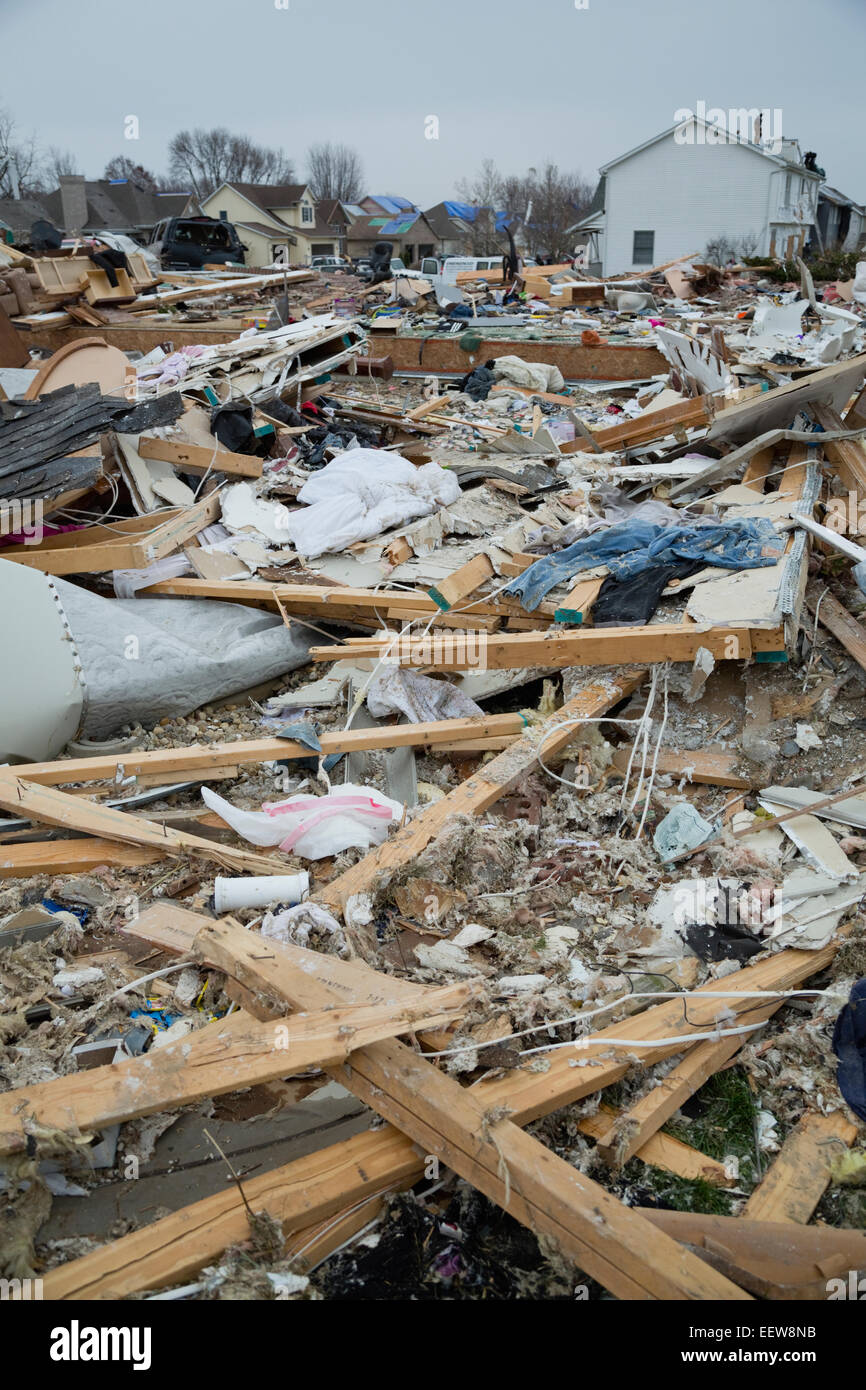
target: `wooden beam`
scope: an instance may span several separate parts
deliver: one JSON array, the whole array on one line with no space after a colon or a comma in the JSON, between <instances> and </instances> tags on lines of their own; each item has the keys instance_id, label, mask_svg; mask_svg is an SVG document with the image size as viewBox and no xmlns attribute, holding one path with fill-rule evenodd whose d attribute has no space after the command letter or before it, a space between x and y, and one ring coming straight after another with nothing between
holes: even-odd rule
<instances>
[{"instance_id":1,"label":"wooden beam","mask_svg":"<svg viewBox=\"0 0 866 1390\"><path fill-rule=\"evenodd\" d=\"M724 1165L670 1135L651 1133L636 1148L634 1156L648 1164L686 1179L701 1179L721 1186L729 1182ZM577 1118L576 1124L580 1131L598 1141L608 1134L612 1124L623 1112L617 1112L611 1106L602 1105L595 1115Z\"/></svg>"},{"instance_id":2,"label":"wooden beam","mask_svg":"<svg viewBox=\"0 0 866 1390\"><path fill-rule=\"evenodd\" d=\"M769 1169L749 1198L742 1212L742 1218L771 1222L809 1222L830 1181L830 1171L834 1160L844 1154L857 1137L858 1127L841 1110L828 1115L809 1113L804 1116L786 1139Z\"/></svg>"},{"instance_id":3,"label":"wooden beam","mask_svg":"<svg viewBox=\"0 0 866 1390\"><path fill-rule=\"evenodd\" d=\"M819 432L815 437L815 446L822 450L826 459L830 462L846 487L856 492L861 501L866 493L866 453L862 441L856 440L826 441ZM809 405L810 413L825 432L857 428L858 421L847 422L829 405Z\"/></svg>"},{"instance_id":4,"label":"wooden beam","mask_svg":"<svg viewBox=\"0 0 866 1390\"><path fill-rule=\"evenodd\" d=\"M282 872L284 861L220 844L55 789L43 787L17 777L12 770L0 770L0 807L39 822L84 832L97 837L157 850L168 858L191 854L237 871L261 875Z\"/></svg>"},{"instance_id":5,"label":"wooden beam","mask_svg":"<svg viewBox=\"0 0 866 1390\"><path fill-rule=\"evenodd\" d=\"M753 1220L735 1217L649 1208L638 1208L652 1225L681 1241L726 1277L736 1280L758 1299L793 1301L824 1301L830 1294L829 1280L835 1278L847 1297L856 1297L857 1275L853 1280L855 1291L850 1293L849 1272L866 1268L866 1233L860 1231Z\"/></svg>"},{"instance_id":6,"label":"wooden beam","mask_svg":"<svg viewBox=\"0 0 866 1390\"><path fill-rule=\"evenodd\" d=\"M84 872L103 864L121 867L137 867L157 862L164 856L159 850L123 844L107 839L82 838L0 844L0 879L31 876L36 874L73 873Z\"/></svg>"},{"instance_id":7,"label":"wooden beam","mask_svg":"<svg viewBox=\"0 0 866 1390\"><path fill-rule=\"evenodd\" d=\"M620 1298L748 1299L739 1288L719 1276L711 1278L702 1263L671 1240L663 1240L619 1201L514 1124L483 1105L478 1098L399 1041L387 1040L353 1052L351 1066L329 1069L334 1078L535 1233L553 1238L564 1254ZM195 943L199 958L211 960L254 994L266 1009L268 998L294 1007L324 1007L339 1000L340 995L294 961L298 955L271 941L264 950L260 939L230 919L204 926Z\"/></svg>"},{"instance_id":8,"label":"wooden beam","mask_svg":"<svg viewBox=\"0 0 866 1390\"><path fill-rule=\"evenodd\" d=\"M555 622L572 625L582 625L589 616L593 605L604 582L604 578L580 579L563 599L555 611L554 618Z\"/></svg>"},{"instance_id":9,"label":"wooden beam","mask_svg":"<svg viewBox=\"0 0 866 1390\"><path fill-rule=\"evenodd\" d=\"M256 1021L241 1011L150 1053L0 1094L0 1154L24 1152L33 1126L74 1135L93 1132L113 1124L292 1075L312 1067L325 1068L343 1062L358 1048L420 1028L437 1028L459 1017L479 991L478 985L463 983L441 989L425 989L409 1002L349 1005L276 1020Z\"/></svg>"},{"instance_id":10,"label":"wooden beam","mask_svg":"<svg viewBox=\"0 0 866 1390\"><path fill-rule=\"evenodd\" d=\"M699 1044L691 1048L682 1060L650 1090L612 1120L598 1137L598 1151L611 1167L618 1168L627 1163L670 1118L684 1104L742 1047L745 1037L739 1036ZM754 1013L753 1022L768 1017L781 1006L781 1000Z\"/></svg>"},{"instance_id":11,"label":"wooden beam","mask_svg":"<svg viewBox=\"0 0 866 1390\"><path fill-rule=\"evenodd\" d=\"M184 1281L249 1233L248 1217L234 1186L50 1272L45 1277L46 1298L118 1298L133 1292ZM382 1191L413 1184L423 1173L423 1162L410 1140L387 1125L244 1183L244 1193L254 1210L265 1208L288 1229L314 1223ZM551 1053L548 1073L515 1070L497 1081L482 1081L472 1089L488 1108L506 1106L516 1121L523 1125L621 1078L629 1068L628 1062L607 1059L574 1069L568 1049ZM786 951L726 978L734 989L791 988L832 961L835 946L818 952ZM187 952L206 918L167 904L147 910L129 929L130 933L173 952ZM682 1002L672 999L596 1034L603 1041L620 1036L663 1036L682 1027ZM355 970L351 992L366 999L392 999L397 988L418 988L354 962L341 962ZM705 1027L728 1001L708 1000L702 1007L699 998L693 1001ZM652 1048L641 1055L650 1062L674 1049ZM317 970L330 971L331 957L317 956ZM668 1166L679 1173L683 1158L679 1150ZM741 1011L753 1009L754 999L743 997ZM691 1161L702 1168L704 1155ZM657 1135L656 1140L669 1141L671 1136Z\"/></svg>"},{"instance_id":12,"label":"wooden beam","mask_svg":"<svg viewBox=\"0 0 866 1390\"><path fill-rule=\"evenodd\" d=\"M710 395L703 395L656 410L646 412L619 425L592 432L592 440L579 438L560 446L561 452L567 454L589 450L593 448L593 441L605 451L616 451L638 446L681 430L707 425L713 418L716 398Z\"/></svg>"},{"instance_id":13,"label":"wooden beam","mask_svg":"<svg viewBox=\"0 0 866 1390\"><path fill-rule=\"evenodd\" d=\"M391 639L361 639L355 644L310 648L310 658L316 663L348 657L381 659L389 646L396 664L405 667L428 667L441 671L474 670L483 662L485 669L521 669L536 666L555 668L671 661L693 661L700 648L707 648L716 659L745 660L757 650L781 650L785 641L780 629L761 631L758 636L746 625L713 626L709 624L679 623L629 627L615 627L563 632L550 630L527 635L492 634L484 639L482 646L431 633L423 637L410 634L399 643Z\"/></svg>"},{"instance_id":14,"label":"wooden beam","mask_svg":"<svg viewBox=\"0 0 866 1390\"><path fill-rule=\"evenodd\" d=\"M173 441L142 435L136 452L144 459L155 459L167 462L183 470L196 473L219 472L243 477L260 478L263 472L263 460L259 457L243 455L222 449L214 439L214 448L180 441Z\"/></svg>"},{"instance_id":15,"label":"wooden beam","mask_svg":"<svg viewBox=\"0 0 866 1390\"><path fill-rule=\"evenodd\" d=\"M482 553L472 558L428 591L429 596L438 607L446 612L476 590L480 585L494 576L494 567L487 555Z\"/></svg>"},{"instance_id":16,"label":"wooden beam","mask_svg":"<svg viewBox=\"0 0 866 1390\"><path fill-rule=\"evenodd\" d=\"M441 830L449 817L456 814L473 814L487 809L519 783L541 755L549 758L567 746L580 726L579 720L598 717L636 690L646 676L645 670L620 671L596 683L588 683L569 701L539 726L526 731L522 738L455 789L429 806L412 822L314 895L315 899L332 910L341 909L351 895L368 890L381 872L392 870L414 859Z\"/></svg>"},{"instance_id":17,"label":"wooden beam","mask_svg":"<svg viewBox=\"0 0 866 1390\"><path fill-rule=\"evenodd\" d=\"M819 620L863 669L866 670L866 630L828 590L820 598L820 607L818 595L806 597L807 606L813 614L817 611Z\"/></svg>"},{"instance_id":18,"label":"wooden beam","mask_svg":"<svg viewBox=\"0 0 866 1390\"><path fill-rule=\"evenodd\" d=\"M659 751L656 767L659 773L672 775L680 778L684 777L690 782L748 790L754 785L750 779L739 776L734 770L740 762L737 754L713 749L685 751L662 747ZM621 745L614 751L613 764L621 771L625 772L632 752L632 745Z\"/></svg>"},{"instance_id":19,"label":"wooden beam","mask_svg":"<svg viewBox=\"0 0 866 1390\"><path fill-rule=\"evenodd\" d=\"M311 756L311 750L304 744L288 739L266 738L136 752L16 765L16 770L29 781L43 785L55 785L115 779L119 768L123 768L123 776L171 778L180 773L198 773L208 781L216 768ZM528 725L522 715L506 714L322 733L320 737L323 756L360 751L390 750L400 747L433 748L473 741L511 737L523 733Z\"/></svg>"},{"instance_id":20,"label":"wooden beam","mask_svg":"<svg viewBox=\"0 0 866 1390\"><path fill-rule=\"evenodd\" d=\"M41 544L5 547L3 557L56 576L80 573L98 573L120 568L145 568L155 560L175 551L220 515L219 491L214 490L192 506L135 518L131 522L120 522L90 527L78 531L46 538ZM153 525L159 515L166 515L161 524Z\"/></svg>"}]
</instances>

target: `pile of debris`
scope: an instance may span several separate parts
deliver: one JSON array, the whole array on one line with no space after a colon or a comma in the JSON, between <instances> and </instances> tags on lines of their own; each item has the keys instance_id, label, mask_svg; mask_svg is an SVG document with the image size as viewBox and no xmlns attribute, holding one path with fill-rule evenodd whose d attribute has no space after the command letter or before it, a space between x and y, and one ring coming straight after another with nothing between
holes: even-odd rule
<instances>
[{"instance_id":1,"label":"pile of debris","mask_svg":"<svg viewBox=\"0 0 866 1390\"><path fill-rule=\"evenodd\" d=\"M0 608L8 671L0 697L0 1274L42 1280L45 1298L494 1298L823 1299L865 1261L862 1125L866 1122L866 968L861 901L866 891L866 562L858 499L866 495L864 304L809 280L780 291L756 269L718 268L689 259L616 281L593 281L569 266L484 273L453 286L408 275L363 291L318 279L291 305L285 275L242 277L248 291L279 296L254 323L148 327L146 313L49 347L39 333L93 300L91 279L48 286L39 262L3 272L7 286L39 276L39 313L26 300L0 344ZM138 284L135 306L148 311L182 289ZM226 275L197 277L205 296L235 292Z\"/></svg>"}]
</instances>

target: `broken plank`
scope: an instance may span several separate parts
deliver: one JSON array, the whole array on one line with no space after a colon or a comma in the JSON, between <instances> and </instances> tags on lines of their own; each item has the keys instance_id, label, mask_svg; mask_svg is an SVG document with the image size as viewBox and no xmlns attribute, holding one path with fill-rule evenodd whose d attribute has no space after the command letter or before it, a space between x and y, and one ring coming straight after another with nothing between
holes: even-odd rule
<instances>
[{"instance_id":1,"label":"broken plank","mask_svg":"<svg viewBox=\"0 0 866 1390\"><path fill-rule=\"evenodd\" d=\"M263 471L263 460L259 457L240 454L221 449L215 439L214 448L181 441L173 441L142 435L139 440L137 451L141 458L165 461L180 469L197 473L218 472L250 478L260 478Z\"/></svg>"},{"instance_id":2,"label":"broken plank","mask_svg":"<svg viewBox=\"0 0 866 1390\"><path fill-rule=\"evenodd\" d=\"M392 658L402 667L428 667L440 671L477 669L482 659L487 669L518 669L535 666L564 667L693 660L700 648L707 648L715 659L744 660L758 650L774 650L785 643L782 629L763 631L756 637L747 625L713 626L709 624L679 623L629 627L609 627L571 632L541 631L534 635L493 634L470 644L429 632L422 637L409 634L404 640L362 639L358 644L310 648L310 659L319 663L347 657L381 659L390 645Z\"/></svg>"},{"instance_id":3,"label":"broken plank","mask_svg":"<svg viewBox=\"0 0 866 1390\"><path fill-rule=\"evenodd\" d=\"M604 582L604 577L579 580L561 601L561 605L556 608L553 619L557 623L581 625L589 615L593 604Z\"/></svg>"},{"instance_id":4,"label":"broken plank","mask_svg":"<svg viewBox=\"0 0 866 1390\"><path fill-rule=\"evenodd\" d=\"M86 872L100 865L125 866L137 867L157 862L164 856L157 850L88 837L0 845L0 879L43 874Z\"/></svg>"},{"instance_id":5,"label":"broken plank","mask_svg":"<svg viewBox=\"0 0 866 1390\"><path fill-rule=\"evenodd\" d=\"M510 1121L487 1109L472 1090L465 1089L399 1041L387 1040L353 1052L351 1066L329 1069L335 1079L536 1234L552 1237L563 1253L620 1298L744 1300L749 1297L723 1277L710 1278L701 1262L669 1238L662 1241L622 1203ZM196 954L212 961L247 988L295 1007L324 1007L340 999L334 990L294 963L297 953L284 952L281 943L269 941L265 951L259 938L231 920L206 924L196 939Z\"/></svg>"},{"instance_id":6,"label":"broken plank","mask_svg":"<svg viewBox=\"0 0 866 1390\"><path fill-rule=\"evenodd\" d=\"M646 1163L689 1180L700 1179L722 1186L729 1181L724 1165L670 1135L658 1133L652 1133L640 1141L633 1155ZM618 1112L603 1104L595 1115L578 1117L576 1123L581 1132L600 1141L610 1131L611 1125L623 1112Z\"/></svg>"},{"instance_id":7,"label":"broken plank","mask_svg":"<svg viewBox=\"0 0 866 1390\"><path fill-rule=\"evenodd\" d=\"M802 1118L785 1140L780 1151L761 1181L751 1194L742 1212L742 1217L759 1221L808 1223L829 1184L831 1167L835 1159L843 1155L857 1137L858 1128L844 1112L836 1111L829 1115L809 1113Z\"/></svg>"},{"instance_id":8,"label":"broken plank","mask_svg":"<svg viewBox=\"0 0 866 1390\"><path fill-rule=\"evenodd\" d=\"M4 768L0 773L0 806L41 823L84 832L102 839L110 839L157 850L169 858L192 854L237 871L261 875L281 872L284 861L219 844L70 794L25 781Z\"/></svg>"},{"instance_id":9,"label":"broken plank","mask_svg":"<svg viewBox=\"0 0 866 1390\"><path fill-rule=\"evenodd\" d=\"M536 762L540 752L550 756L564 748L572 739L581 719L590 719L606 712L638 688L647 673L640 669L636 671L622 671L589 683L559 710L538 726L527 731L522 738L454 790L429 806L410 824L315 894L315 900L332 909L340 909L352 894L369 890L379 874L409 862L439 833L449 816L462 813L472 814L485 810L516 786Z\"/></svg>"},{"instance_id":10,"label":"broken plank","mask_svg":"<svg viewBox=\"0 0 866 1390\"><path fill-rule=\"evenodd\" d=\"M821 598L807 596L807 605L813 614L817 613L818 619L854 659L862 669L866 670L866 630L828 590Z\"/></svg>"},{"instance_id":11,"label":"broken plank","mask_svg":"<svg viewBox=\"0 0 866 1390\"><path fill-rule=\"evenodd\" d=\"M492 578L495 572L494 567L487 555L483 553L475 556L428 591L429 596L442 611L446 612L477 589L484 582Z\"/></svg>"},{"instance_id":12,"label":"broken plank","mask_svg":"<svg viewBox=\"0 0 866 1390\"><path fill-rule=\"evenodd\" d=\"M243 1013L234 1014L153 1052L0 1094L0 1153L24 1152L29 1134L47 1129L77 1135L142 1116L274 1080L312 1068L325 1068L343 1061L358 1048L420 1027L439 1027L461 1016L479 987L464 983L439 989L424 989L409 1001L383 1004L356 1004L260 1022Z\"/></svg>"},{"instance_id":13,"label":"broken plank","mask_svg":"<svg viewBox=\"0 0 866 1390\"><path fill-rule=\"evenodd\" d=\"M843 1297L849 1296L849 1272L866 1268L866 1232L817 1226L806 1227L793 1223L749 1220L739 1217L652 1208L637 1208L653 1225L678 1239L725 1276L737 1281L755 1297L770 1300L826 1300L834 1288L844 1290Z\"/></svg>"},{"instance_id":14,"label":"broken plank","mask_svg":"<svg viewBox=\"0 0 866 1390\"><path fill-rule=\"evenodd\" d=\"M741 790L750 790L753 785L751 780L738 775L735 770L740 761L737 755L723 751L705 750L682 751L663 747L658 753L656 768L658 772L685 779L689 782L728 787ZM613 764L622 772L626 771L632 752L632 745L621 745L614 751Z\"/></svg>"},{"instance_id":15,"label":"broken plank","mask_svg":"<svg viewBox=\"0 0 866 1390\"><path fill-rule=\"evenodd\" d=\"M15 770L29 781L45 785L54 785L114 779L122 766L124 777L171 777L179 773L200 773L208 781L214 769L276 760L309 757L311 750L307 745L288 739L266 738L138 752L131 752L19 765ZM505 714L348 730L320 734L322 756L401 747L430 748L478 739L487 740L521 734L528 727L522 714Z\"/></svg>"}]
</instances>

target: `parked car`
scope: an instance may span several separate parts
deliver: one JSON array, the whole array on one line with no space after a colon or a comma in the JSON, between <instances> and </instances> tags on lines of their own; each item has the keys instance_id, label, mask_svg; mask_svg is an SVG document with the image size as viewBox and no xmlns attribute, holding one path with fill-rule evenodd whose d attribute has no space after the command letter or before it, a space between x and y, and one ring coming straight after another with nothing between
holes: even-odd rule
<instances>
[{"instance_id":1,"label":"parked car","mask_svg":"<svg viewBox=\"0 0 866 1390\"><path fill-rule=\"evenodd\" d=\"M233 224L227 221L205 217L165 219L154 227L149 242L149 249L158 255L163 269L195 269L207 264L244 264L246 248L240 240Z\"/></svg>"},{"instance_id":2,"label":"parked car","mask_svg":"<svg viewBox=\"0 0 866 1390\"><path fill-rule=\"evenodd\" d=\"M333 272L335 271L352 272L352 267L350 263L338 257L328 256L317 256L312 258L311 267L316 270Z\"/></svg>"}]
</instances>

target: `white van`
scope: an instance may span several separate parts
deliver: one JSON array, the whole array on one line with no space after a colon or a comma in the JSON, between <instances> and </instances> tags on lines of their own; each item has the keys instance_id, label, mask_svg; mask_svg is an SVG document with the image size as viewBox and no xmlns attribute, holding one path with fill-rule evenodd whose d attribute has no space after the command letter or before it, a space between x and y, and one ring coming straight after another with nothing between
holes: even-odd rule
<instances>
[{"instance_id":1,"label":"white van","mask_svg":"<svg viewBox=\"0 0 866 1390\"><path fill-rule=\"evenodd\" d=\"M442 272L446 284L456 285L457 273L480 271L497 270L501 272L504 258L500 255L480 258L472 257L450 257L445 260Z\"/></svg>"}]
</instances>

